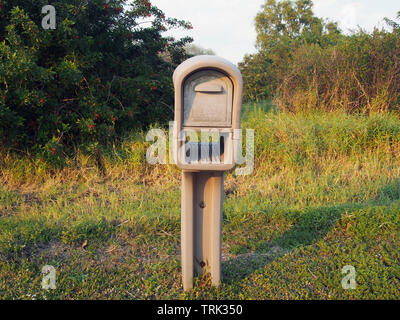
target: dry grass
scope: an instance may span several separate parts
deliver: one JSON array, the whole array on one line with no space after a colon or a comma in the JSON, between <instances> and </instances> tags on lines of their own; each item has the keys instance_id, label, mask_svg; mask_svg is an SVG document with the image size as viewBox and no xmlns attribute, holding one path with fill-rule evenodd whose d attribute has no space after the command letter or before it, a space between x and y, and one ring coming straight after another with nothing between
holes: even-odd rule
<instances>
[{"instance_id":1,"label":"dry grass","mask_svg":"<svg viewBox=\"0 0 400 320\"><path fill-rule=\"evenodd\" d=\"M183 298L240 299L374 299L399 297L399 250L397 245L400 233L400 171L398 162L400 146L400 120L390 114L367 117L337 113L296 115L261 111L262 105L246 112L244 127L256 129L256 169L252 176L236 176L232 173L226 174L223 234L223 265L224 283L220 289L211 288L208 276L197 279L196 290L187 294L181 290L180 269L180 172L173 166L150 166L144 163L144 142L132 140L133 150L126 141L121 150L115 149L104 157L106 176L101 174L90 157L77 156L69 161L70 167L50 171L40 162L11 154L2 156L0 180L0 297L4 299L110 299L179 299ZM355 265L358 276L356 291L346 291L341 288L341 267L348 264ZM41 267L48 264L57 269L57 289L52 291L41 290Z\"/></svg>"}]
</instances>

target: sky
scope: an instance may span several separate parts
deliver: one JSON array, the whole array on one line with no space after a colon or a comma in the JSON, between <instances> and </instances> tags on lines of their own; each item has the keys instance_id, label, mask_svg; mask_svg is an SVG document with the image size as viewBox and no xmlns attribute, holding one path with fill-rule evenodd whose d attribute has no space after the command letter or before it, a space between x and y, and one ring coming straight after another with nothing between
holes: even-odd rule
<instances>
[{"instance_id":1,"label":"sky","mask_svg":"<svg viewBox=\"0 0 400 320\"><path fill-rule=\"evenodd\" d=\"M173 30L167 33L175 37L192 36L195 44L207 49L212 49L216 54L229 60L234 63L240 62L245 54L255 53L256 31L255 33L254 19L266 0L151 0L152 4L164 11L167 16L184 20L190 21L195 29L189 31ZM383 17L388 17L395 20L396 14L400 9L400 0L361 0L357 1L347 0L314 0L314 13L319 17L327 18L332 21L338 21L341 28L346 31L360 27L368 31L373 30L374 26L384 27Z\"/></svg>"}]
</instances>

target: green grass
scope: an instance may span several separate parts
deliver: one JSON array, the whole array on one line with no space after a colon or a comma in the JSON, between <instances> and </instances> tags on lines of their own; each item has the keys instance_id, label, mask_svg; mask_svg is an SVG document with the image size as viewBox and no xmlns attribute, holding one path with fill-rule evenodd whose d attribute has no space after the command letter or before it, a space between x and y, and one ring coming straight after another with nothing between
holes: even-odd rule
<instances>
[{"instance_id":1,"label":"green grass","mask_svg":"<svg viewBox=\"0 0 400 320\"><path fill-rule=\"evenodd\" d=\"M208 277L197 278L194 291L183 293L180 275L180 172L172 166L148 166L144 160L146 148L142 134L136 134L103 157L107 175L102 177L90 156L80 155L66 162L70 165L62 170L50 170L39 161L4 153L0 161L0 298L5 299L400 299L400 119L393 115L346 115L342 113L293 115L277 112L269 103L249 104L244 107L243 127L256 129L256 167L253 175L236 177L233 173L226 174L223 228L223 284L218 288L212 288ZM46 291L41 288L41 268L45 265L55 266L57 273L57 289ZM342 266L355 266L357 286L355 290L342 290Z\"/></svg>"}]
</instances>

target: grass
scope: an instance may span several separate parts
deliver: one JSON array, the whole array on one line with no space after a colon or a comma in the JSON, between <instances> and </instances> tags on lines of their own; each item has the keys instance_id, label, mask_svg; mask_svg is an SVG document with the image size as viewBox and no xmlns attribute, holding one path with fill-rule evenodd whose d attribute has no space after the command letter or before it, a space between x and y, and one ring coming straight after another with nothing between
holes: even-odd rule
<instances>
[{"instance_id":1,"label":"grass","mask_svg":"<svg viewBox=\"0 0 400 320\"><path fill-rule=\"evenodd\" d=\"M194 290L188 293L182 291L180 273L180 172L172 166L148 166L144 160L146 148L142 134L136 134L104 156L106 176L100 174L92 157L81 155L67 161L69 166L61 170L51 170L39 161L4 152L0 160L0 298L5 299L400 299L400 167L398 161L400 153L400 119L394 115L346 115L342 113L301 114L295 115L277 112L269 103L245 105L243 127L255 129L255 173L250 176L235 176L233 172L226 175L223 229L223 284L218 288L212 288L208 277L197 278ZM46 291L41 288L43 265L53 265L57 272L57 289ZM340 284L345 275L340 272L345 265L355 266L357 286L355 290L344 290Z\"/></svg>"}]
</instances>

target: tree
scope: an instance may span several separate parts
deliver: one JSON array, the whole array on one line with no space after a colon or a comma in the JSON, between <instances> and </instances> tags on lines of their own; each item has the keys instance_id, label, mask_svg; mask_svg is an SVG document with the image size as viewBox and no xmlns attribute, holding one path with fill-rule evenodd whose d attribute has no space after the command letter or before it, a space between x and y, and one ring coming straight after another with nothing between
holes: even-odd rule
<instances>
[{"instance_id":1,"label":"tree","mask_svg":"<svg viewBox=\"0 0 400 320\"><path fill-rule=\"evenodd\" d=\"M293 1L287 0L281 1L271 0L267 0L261 11L256 16L257 45L261 50L270 48L283 42L289 42L295 40L308 43L321 41L324 35L336 35L340 33L336 23L330 22L325 23L322 19L315 16L313 12L313 2L310 0L299 0Z\"/></svg>"},{"instance_id":2,"label":"tree","mask_svg":"<svg viewBox=\"0 0 400 320\"><path fill-rule=\"evenodd\" d=\"M170 37L164 37L163 33L171 27L192 28L188 22L165 17L164 13L146 0L135 0L127 4L125 0L72 0L52 1L46 0L28 1L0 0L0 144L18 149L29 148L52 160L62 160L62 151L73 150L72 146L81 145L88 151L93 151L108 143L113 143L123 134L133 129L142 128L154 122L166 122L172 117L173 95L171 76L176 66L186 58L185 46L192 41L189 37L178 40ZM43 30L42 25L42 8L50 3L56 10L56 29ZM163 59L163 53L167 53L170 59Z\"/></svg>"},{"instance_id":3,"label":"tree","mask_svg":"<svg viewBox=\"0 0 400 320\"><path fill-rule=\"evenodd\" d=\"M399 22L385 19L392 28L392 32L376 28L370 33L360 30L350 35L343 35L335 23L325 21L315 16L312 10L312 1L307 0L287 1L267 0L261 12L257 15L256 24L258 35L258 53L246 56L240 66L245 81L244 100L273 99L278 108L291 112L321 110L331 111L338 109L351 113L356 112L366 113L373 112L398 112L400 97L400 31Z\"/></svg>"},{"instance_id":4,"label":"tree","mask_svg":"<svg viewBox=\"0 0 400 320\"><path fill-rule=\"evenodd\" d=\"M306 45L315 45L323 47L328 47L337 44L340 40L342 36L337 24L338 23L326 21L315 16L312 9L314 3L310 0L285 1L267 0L262 9L257 15L255 19L256 24L258 53L245 56L244 61L239 64L241 70L245 80L244 93L244 101L269 99L273 97L278 87L282 81L282 75L286 73L294 53L297 48Z\"/></svg>"},{"instance_id":5,"label":"tree","mask_svg":"<svg viewBox=\"0 0 400 320\"><path fill-rule=\"evenodd\" d=\"M386 17L385 19L384 17L385 22L391 27L392 27L394 31L399 31L400 29L400 24L395 21L392 20ZM400 19L400 10L397 14L397 19Z\"/></svg>"}]
</instances>

